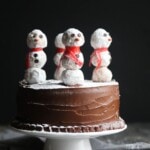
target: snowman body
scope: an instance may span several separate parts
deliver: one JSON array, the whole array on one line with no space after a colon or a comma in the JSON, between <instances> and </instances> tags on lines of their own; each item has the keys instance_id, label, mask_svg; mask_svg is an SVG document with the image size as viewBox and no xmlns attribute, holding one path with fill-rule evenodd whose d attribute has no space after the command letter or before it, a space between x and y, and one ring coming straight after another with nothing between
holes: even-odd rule
<instances>
[{"instance_id":1,"label":"snowman body","mask_svg":"<svg viewBox=\"0 0 150 150\"><path fill-rule=\"evenodd\" d=\"M100 67L98 68L94 68L92 75L92 80L95 82L108 82L112 80L112 72L110 71L111 70L106 67Z\"/></svg>"},{"instance_id":2,"label":"snowman body","mask_svg":"<svg viewBox=\"0 0 150 150\"><path fill-rule=\"evenodd\" d=\"M112 73L108 67L110 65L111 61L111 55L108 49L112 41L112 39L108 32L105 30L101 28L97 28L99 29L95 30L91 36L91 45L94 49L94 50L90 57L90 63L96 68L93 71L92 76L92 80L98 82L108 82L112 80Z\"/></svg>"},{"instance_id":3,"label":"snowman body","mask_svg":"<svg viewBox=\"0 0 150 150\"><path fill-rule=\"evenodd\" d=\"M47 60L47 57L44 51L42 49L41 51L29 52L28 56L29 58L28 57L29 61L28 59L29 63L29 69L31 67L38 68L42 68L45 64Z\"/></svg>"},{"instance_id":4,"label":"snowman body","mask_svg":"<svg viewBox=\"0 0 150 150\"><path fill-rule=\"evenodd\" d=\"M83 33L77 29L73 28L69 28L69 29L65 31L63 35L62 40L65 46L65 52L62 57L62 65L65 69L62 74L62 80L64 83L64 84L72 86L73 85L79 85L83 84L84 80L84 76L82 71L80 70L82 67L84 62L84 58L83 54L80 50L80 48L84 43L85 41Z\"/></svg>"},{"instance_id":5,"label":"snowman body","mask_svg":"<svg viewBox=\"0 0 150 150\"><path fill-rule=\"evenodd\" d=\"M111 61L111 56L109 51L104 51L106 52L101 52L101 54L99 54L101 58L101 67L108 67L110 65ZM91 64L92 62L93 66L97 67L98 65L98 59L96 55L94 55L91 59Z\"/></svg>"},{"instance_id":6,"label":"snowman body","mask_svg":"<svg viewBox=\"0 0 150 150\"><path fill-rule=\"evenodd\" d=\"M63 67L70 70L74 70L81 69L83 65L84 59L83 53L81 51L78 55L77 53L76 56L78 59L80 64L81 61L81 65L78 64L73 60L68 57L64 56L62 60Z\"/></svg>"},{"instance_id":7,"label":"snowman body","mask_svg":"<svg viewBox=\"0 0 150 150\"><path fill-rule=\"evenodd\" d=\"M26 80L29 84L41 83L45 81L46 79L46 74L45 70L44 70L40 68L33 67L26 69L25 74L25 76L24 76Z\"/></svg>"},{"instance_id":8,"label":"snowman body","mask_svg":"<svg viewBox=\"0 0 150 150\"><path fill-rule=\"evenodd\" d=\"M64 84L72 86L76 85L80 85L83 84L84 78L83 72L79 69L73 69L69 70L71 69L67 69L63 71L62 75L62 79Z\"/></svg>"},{"instance_id":9,"label":"snowman body","mask_svg":"<svg viewBox=\"0 0 150 150\"><path fill-rule=\"evenodd\" d=\"M26 58L26 68L24 77L26 81L30 84L39 83L44 82L46 79L46 72L42 68L45 64L47 60L47 57L44 51L43 52L43 48L47 47L47 40L46 36L41 30L35 29L28 34L27 39L27 46L29 47L29 51Z\"/></svg>"},{"instance_id":10,"label":"snowman body","mask_svg":"<svg viewBox=\"0 0 150 150\"><path fill-rule=\"evenodd\" d=\"M61 80L62 72L66 69L62 66L61 59L63 55L65 50L65 46L62 41L62 39L63 33L59 33L55 38L55 39L54 43L56 48L56 52L53 59L55 66L56 64L56 69L54 73L54 79L59 80Z\"/></svg>"}]
</instances>

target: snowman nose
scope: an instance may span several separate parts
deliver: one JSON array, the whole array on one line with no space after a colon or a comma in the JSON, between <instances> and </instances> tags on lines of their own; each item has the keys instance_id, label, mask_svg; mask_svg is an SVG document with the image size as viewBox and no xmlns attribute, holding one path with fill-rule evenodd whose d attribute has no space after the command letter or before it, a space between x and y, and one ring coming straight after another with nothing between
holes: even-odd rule
<instances>
[{"instance_id":1,"label":"snowman nose","mask_svg":"<svg viewBox=\"0 0 150 150\"><path fill-rule=\"evenodd\" d=\"M38 40L39 39L34 39L34 42L37 42Z\"/></svg>"},{"instance_id":2,"label":"snowman nose","mask_svg":"<svg viewBox=\"0 0 150 150\"><path fill-rule=\"evenodd\" d=\"M75 38L75 41L79 41L79 39L77 38Z\"/></svg>"},{"instance_id":3,"label":"snowman nose","mask_svg":"<svg viewBox=\"0 0 150 150\"><path fill-rule=\"evenodd\" d=\"M108 41L112 41L111 37L110 39L109 37Z\"/></svg>"}]
</instances>

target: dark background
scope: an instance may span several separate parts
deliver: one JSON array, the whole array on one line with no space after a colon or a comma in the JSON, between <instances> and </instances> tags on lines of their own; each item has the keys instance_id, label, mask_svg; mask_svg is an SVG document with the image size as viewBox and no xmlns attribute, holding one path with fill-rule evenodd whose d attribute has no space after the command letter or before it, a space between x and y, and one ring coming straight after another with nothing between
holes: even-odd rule
<instances>
[{"instance_id":1,"label":"dark background","mask_svg":"<svg viewBox=\"0 0 150 150\"><path fill-rule=\"evenodd\" d=\"M48 60L44 68L46 70L48 79L53 78L55 67L53 61L53 57L55 53L54 39L57 34L64 31L68 28L73 27L82 31L85 37L86 42L81 48L85 58L84 66L82 69L86 79L91 79L93 67L89 67L88 64L90 55L93 50L90 44L90 36L94 30L100 27L105 29L109 32L113 39L113 41L109 49L112 56L112 62L109 67L113 73L113 78L117 80L120 85L120 113L127 123L130 122L146 122L150 121L150 93L149 89L150 81L150 61L149 57L150 55L149 51L150 39L150 6L148 1L139 1L135 0L129 1L115 1L93 0L65 0L45 1L23 0L17 1L4 1L4 4L0 4L0 44L1 42L0 63L2 68L0 72L1 77L0 86L0 123L8 123L16 116L16 95L18 82L23 79L25 68L25 56L28 50L26 43L27 34L34 29L40 29L47 35L48 41L48 46L45 50Z\"/></svg>"}]
</instances>

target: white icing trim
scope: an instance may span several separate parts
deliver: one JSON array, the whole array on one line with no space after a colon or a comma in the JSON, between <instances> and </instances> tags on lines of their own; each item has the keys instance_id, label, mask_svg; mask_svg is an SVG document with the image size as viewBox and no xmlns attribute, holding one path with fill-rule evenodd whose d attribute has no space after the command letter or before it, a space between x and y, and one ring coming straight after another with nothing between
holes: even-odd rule
<instances>
[{"instance_id":1,"label":"white icing trim","mask_svg":"<svg viewBox=\"0 0 150 150\"><path fill-rule=\"evenodd\" d=\"M114 85L118 85L119 83L114 80L113 80L109 82L94 82L91 80L85 80L83 84L79 86L69 86L63 85L62 81L58 80L51 79L49 80L44 81L46 82L36 84L24 85L26 84L22 83L22 86L26 88L29 88L37 90L42 89L60 89L75 88L88 88L92 87L105 86Z\"/></svg>"}]
</instances>

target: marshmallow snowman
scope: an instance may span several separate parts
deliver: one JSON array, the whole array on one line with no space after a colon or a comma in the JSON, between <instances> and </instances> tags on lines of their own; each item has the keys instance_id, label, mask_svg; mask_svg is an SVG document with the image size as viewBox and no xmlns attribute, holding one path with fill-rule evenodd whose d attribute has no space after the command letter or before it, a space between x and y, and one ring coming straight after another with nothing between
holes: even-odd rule
<instances>
[{"instance_id":1,"label":"marshmallow snowman","mask_svg":"<svg viewBox=\"0 0 150 150\"><path fill-rule=\"evenodd\" d=\"M112 80L112 73L108 68L111 62L111 55L109 51L108 50L109 46L111 45L112 39L109 33L105 30L101 28L99 28L95 30L91 36L91 39L90 43L94 50L90 57L90 66L91 64L96 67L95 68L93 71L92 78L93 81L100 82L108 82Z\"/></svg>"},{"instance_id":2,"label":"marshmallow snowman","mask_svg":"<svg viewBox=\"0 0 150 150\"><path fill-rule=\"evenodd\" d=\"M32 68L27 68L29 69L25 70L25 74L24 77L26 81L30 84L42 83L43 82L46 80L46 74L44 70L39 68L34 67L30 67Z\"/></svg>"},{"instance_id":3,"label":"marshmallow snowman","mask_svg":"<svg viewBox=\"0 0 150 150\"><path fill-rule=\"evenodd\" d=\"M73 28L69 28L63 33L62 42L64 43L65 47L65 51L62 57L61 62L62 60L62 65L66 70L63 71L62 76L62 81L67 85L81 85L84 81L84 77L83 73L80 69L82 68L84 61L83 53L81 52L80 47L84 45L85 39L83 33L77 29Z\"/></svg>"},{"instance_id":4,"label":"marshmallow snowman","mask_svg":"<svg viewBox=\"0 0 150 150\"><path fill-rule=\"evenodd\" d=\"M55 38L54 42L56 49L56 54L54 56L53 61L54 59L54 64L57 66L55 71L54 74L54 79L58 80L62 80L61 79L62 72L66 69L62 66L61 60L62 56L63 55L65 50L65 46L62 41L62 39L63 33L59 33Z\"/></svg>"},{"instance_id":5,"label":"marshmallow snowman","mask_svg":"<svg viewBox=\"0 0 150 150\"><path fill-rule=\"evenodd\" d=\"M44 51L43 52L43 48L47 47L47 38L45 34L40 30L39 29L35 29L29 33L27 37L27 46L29 47L29 51L26 58L26 68L24 77L26 81L30 84L38 83L43 82L46 80L46 72L42 68L45 64L47 60L47 57Z\"/></svg>"}]
</instances>

